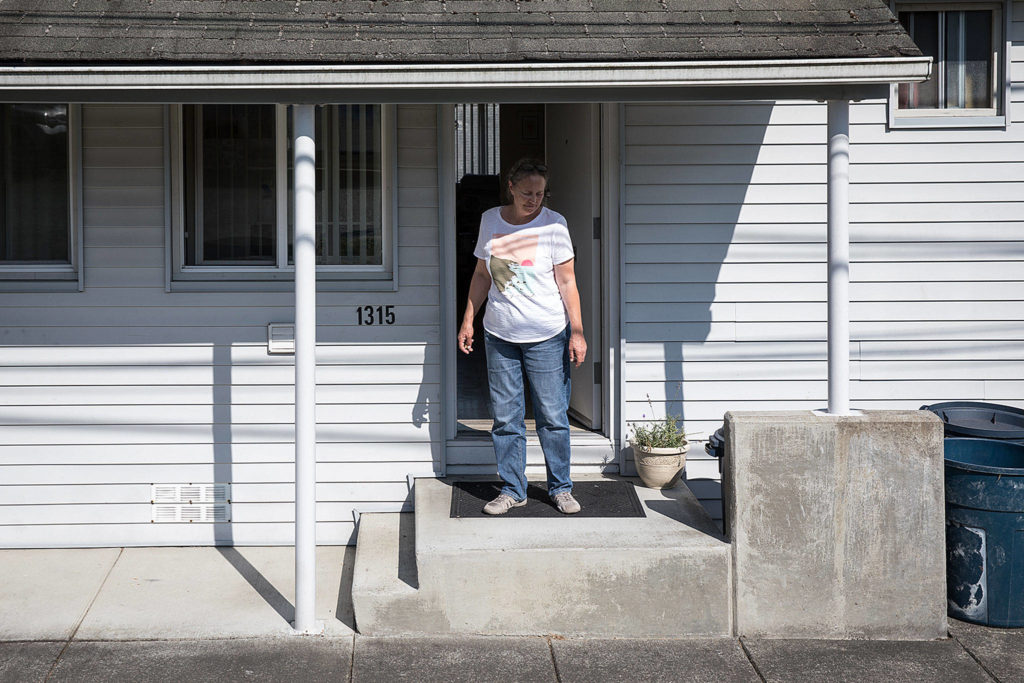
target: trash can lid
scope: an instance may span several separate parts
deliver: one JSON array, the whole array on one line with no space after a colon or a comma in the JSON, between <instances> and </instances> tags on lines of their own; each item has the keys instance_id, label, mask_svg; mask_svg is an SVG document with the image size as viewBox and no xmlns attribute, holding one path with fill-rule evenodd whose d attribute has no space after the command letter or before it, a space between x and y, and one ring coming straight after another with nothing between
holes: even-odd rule
<instances>
[{"instance_id":1,"label":"trash can lid","mask_svg":"<svg viewBox=\"0 0 1024 683\"><path fill-rule=\"evenodd\" d=\"M1024 439L1024 410L1005 405L981 402L955 401L922 406L921 410L928 410L939 416L947 426L947 431L961 435L1010 440Z\"/></svg>"}]
</instances>

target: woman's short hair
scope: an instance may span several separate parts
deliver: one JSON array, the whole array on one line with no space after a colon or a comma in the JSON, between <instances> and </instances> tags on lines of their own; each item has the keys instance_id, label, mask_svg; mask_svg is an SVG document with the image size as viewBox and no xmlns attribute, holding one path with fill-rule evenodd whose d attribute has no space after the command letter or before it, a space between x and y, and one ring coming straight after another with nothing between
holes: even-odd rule
<instances>
[{"instance_id":1,"label":"woman's short hair","mask_svg":"<svg viewBox=\"0 0 1024 683\"><path fill-rule=\"evenodd\" d=\"M524 178L533 175L537 175L547 180L548 176L548 170L546 165L540 160L529 158L523 158L516 162L509 170L507 174L507 181L514 185Z\"/></svg>"}]
</instances>

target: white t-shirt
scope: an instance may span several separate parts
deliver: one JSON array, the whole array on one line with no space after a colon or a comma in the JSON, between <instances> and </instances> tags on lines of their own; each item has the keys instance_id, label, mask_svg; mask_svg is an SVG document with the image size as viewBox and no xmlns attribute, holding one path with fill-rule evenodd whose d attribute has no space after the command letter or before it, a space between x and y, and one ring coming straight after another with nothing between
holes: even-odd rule
<instances>
[{"instance_id":1,"label":"white t-shirt","mask_svg":"<svg viewBox=\"0 0 1024 683\"><path fill-rule=\"evenodd\" d=\"M483 322L484 330L504 340L517 343L528 343L546 340L561 332L568 323L568 316L554 277L554 266L570 260L574 255L566 220L559 214L544 206L535 219L524 225L511 225L501 217L499 206L482 213L479 236L473 255L485 261L492 280Z\"/></svg>"}]
</instances>

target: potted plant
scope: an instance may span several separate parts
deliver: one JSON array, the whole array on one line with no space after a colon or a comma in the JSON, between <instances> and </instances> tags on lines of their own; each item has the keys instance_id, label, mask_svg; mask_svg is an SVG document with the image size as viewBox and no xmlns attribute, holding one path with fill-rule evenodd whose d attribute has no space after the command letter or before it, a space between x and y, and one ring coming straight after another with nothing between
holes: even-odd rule
<instances>
[{"instance_id":1,"label":"potted plant","mask_svg":"<svg viewBox=\"0 0 1024 683\"><path fill-rule=\"evenodd\" d=\"M689 446L684 430L678 424L676 416L668 414L663 418L652 420L646 423L634 424L632 428L633 434L630 443L633 449L635 465L640 478L646 487L658 489L672 488L677 484L685 466L685 455ZM653 405L650 402L653 417Z\"/></svg>"}]
</instances>

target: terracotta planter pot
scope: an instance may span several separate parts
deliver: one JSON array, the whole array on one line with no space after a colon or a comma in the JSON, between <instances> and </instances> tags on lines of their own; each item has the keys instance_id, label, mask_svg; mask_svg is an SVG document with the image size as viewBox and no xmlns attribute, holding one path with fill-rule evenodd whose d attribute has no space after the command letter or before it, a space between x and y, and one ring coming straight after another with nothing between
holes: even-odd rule
<instances>
[{"instance_id":1,"label":"terracotta planter pot","mask_svg":"<svg viewBox=\"0 0 1024 683\"><path fill-rule=\"evenodd\" d=\"M685 455L688 449L688 442L677 448L656 448L646 449L633 444L634 460L639 477L646 488L663 489L671 488L677 485L685 465Z\"/></svg>"}]
</instances>

